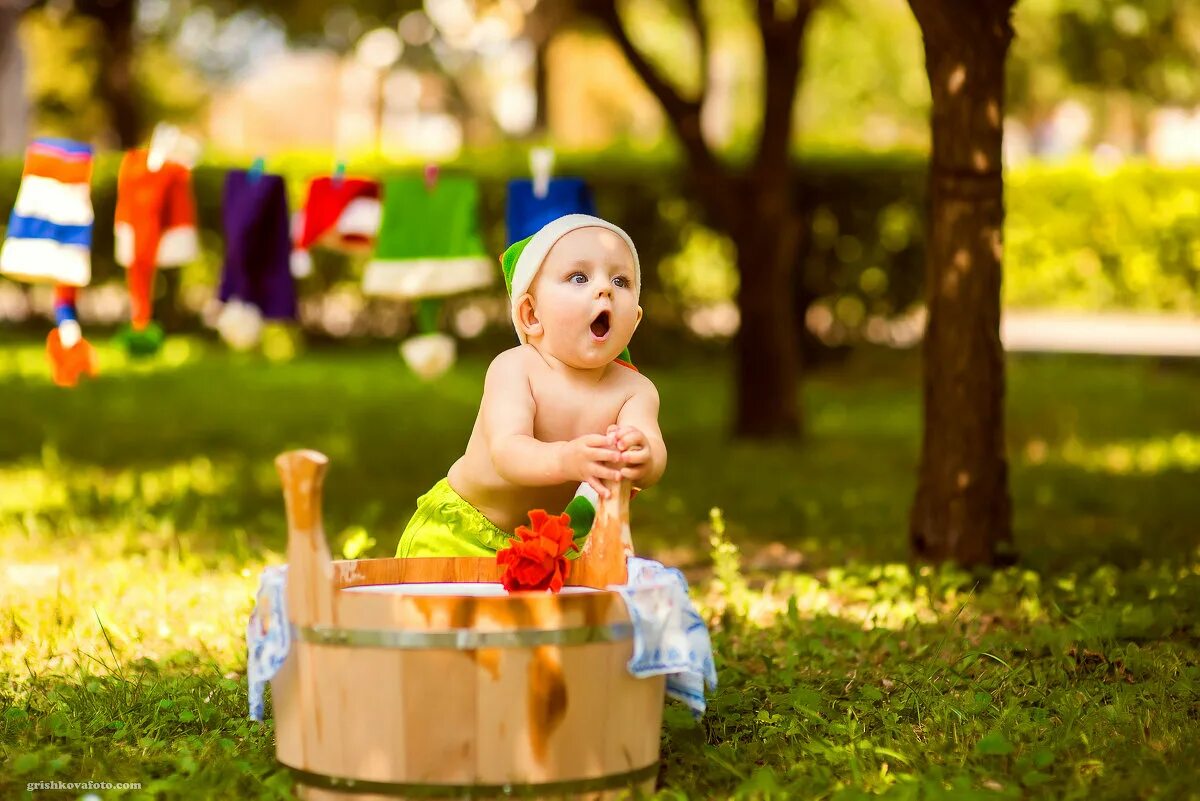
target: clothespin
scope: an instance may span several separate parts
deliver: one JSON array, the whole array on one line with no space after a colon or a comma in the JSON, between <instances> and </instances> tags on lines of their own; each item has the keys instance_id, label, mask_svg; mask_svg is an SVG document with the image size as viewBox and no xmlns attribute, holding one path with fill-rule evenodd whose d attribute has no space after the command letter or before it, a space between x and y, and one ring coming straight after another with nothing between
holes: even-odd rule
<instances>
[{"instance_id":1,"label":"clothespin","mask_svg":"<svg viewBox=\"0 0 1200 801\"><path fill-rule=\"evenodd\" d=\"M248 176L251 182L255 182L263 175L265 168L265 159L260 156L255 158L248 172Z\"/></svg>"},{"instance_id":2,"label":"clothespin","mask_svg":"<svg viewBox=\"0 0 1200 801\"><path fill-rule=\"evenodd\" d=\"M333 186L340 187L345 178L346 170L345 163L340 160L336 162L335 170L332 179Z\"/></svg>"},{"instance_id":3,"label":"clothespin","mask_svg":"<svg viewBox=\"0 0 1200 801\"><path fill-rule=\"evenodd\" d=\"M427 163L424 169L424 178L426 190L431 192L436 186L438 181L439 167L436 163Z\"/></svg>"},{"instance_id":4,"label":"clothespin","mask_svg":"<svg viewBox=\"0 0 1200 801\"><path fill-rule=\"evenodd\" d=\"M194 168L199 159L201 148L199 140L191 136L180 133L171 155L171 159L189 169Z\"/></svg>"},{"instance_id":5,"label":"clothespin","mask_svg":"<svg viewBox=\"0 0 1200 801\"><path fill-rule=\"evenodd\" d=\"M152 172L156 172L161 169L179 142L181 134L180 129L173 125L160 122L155 127L152 133L147 158L147 168Z\"/></svg>"},{"instance_id":6,"label":"clothespin","mask_svg":"<svg viewBox=\"0 0 1200 801\"><path fill-rule=\"evenodd\" d=\"M537 147L531 149L529 155L530 169L533 176L533 190L535 197L541 199L547 196L555 158L554 150L549 147Z\"/></svg>"}]
</instances>

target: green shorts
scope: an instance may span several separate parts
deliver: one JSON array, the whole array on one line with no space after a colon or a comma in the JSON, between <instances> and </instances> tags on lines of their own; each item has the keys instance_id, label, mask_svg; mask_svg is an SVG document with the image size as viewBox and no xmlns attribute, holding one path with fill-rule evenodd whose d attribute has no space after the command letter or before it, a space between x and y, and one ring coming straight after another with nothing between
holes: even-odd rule
<instances>
[{"instance_id":1,"label":"green shorts","mask_svg":"<svg viewBox=\"0 0 1200 801\"><path fill-rule=\"evenodd\" d=\"M495 556L497 551L507 547L515 535L501 530L449 486L448 479L444 478L418 499L416 511L408 523L398 543L396 557L418 557ZM574 559L582 549L594 521L595 507L586 495L578 494L564 510L570 516L576 550L568 554L568 559Z\"/></svg>"},{"instance_id":2,"label":"green shorts","mask_svg":"<svg viewBox=\"0 0 1200 801\"><path fill-rule=\"evenodd\" d=\"M396 553L396 557L494 556L498 550L507 547L513 535L500 529L450 487L447 479L443 478L418 499L416 511L408 523L399 541Z\"/></svg>"}]
</instances>

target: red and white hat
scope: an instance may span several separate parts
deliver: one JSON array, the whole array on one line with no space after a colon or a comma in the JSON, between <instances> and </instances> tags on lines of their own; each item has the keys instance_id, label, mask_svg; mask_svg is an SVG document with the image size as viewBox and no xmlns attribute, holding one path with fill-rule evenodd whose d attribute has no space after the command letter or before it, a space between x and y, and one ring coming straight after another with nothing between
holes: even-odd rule
<instances>
[{"instance_id":1,"label":"red and white hat","mask_svg":"<svg viewBox=\"0 0 1200 801\"><path fill-rule=\"evenodd\" d=\"M304 207L297 213L293 222L293 251L291 259L291 270L294 277L301 278L311 273L312 265L309 249L318 245L344 251L370 250L379 229L381 213L379 183L370 179L325 176L314 179L310 182Z\"/></svg>"}]
</instances>

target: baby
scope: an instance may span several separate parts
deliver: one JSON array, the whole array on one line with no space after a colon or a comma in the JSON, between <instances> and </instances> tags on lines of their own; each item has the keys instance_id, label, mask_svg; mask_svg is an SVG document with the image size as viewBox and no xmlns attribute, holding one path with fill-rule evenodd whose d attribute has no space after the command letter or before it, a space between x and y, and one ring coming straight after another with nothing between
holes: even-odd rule
<instances>
[{"instance_id":1,"label":"baby","mask_svg":"<svg viewBox=\"0 0 1200 801\"><path fill-rule=\"evenodd\" d=\"M507 545L517 525L527 524L530 509L568 510L581 547L592 504L578 502L588 495L608 497L604 481L624 478L643 488L656 484L665 469L667 454L658 423L659 398L654 384L631 366L626 348L644 313L638 303L642 278L636 249L627 234L612 223L587 215L575 214L559 217L528 238L512 245L502 258L514 325L521 344L496 356L487 372L480 408L464 455L453 464L447 476L423 496L397 547L397 556L489 556Z\"/></svg>"}]
</instances>

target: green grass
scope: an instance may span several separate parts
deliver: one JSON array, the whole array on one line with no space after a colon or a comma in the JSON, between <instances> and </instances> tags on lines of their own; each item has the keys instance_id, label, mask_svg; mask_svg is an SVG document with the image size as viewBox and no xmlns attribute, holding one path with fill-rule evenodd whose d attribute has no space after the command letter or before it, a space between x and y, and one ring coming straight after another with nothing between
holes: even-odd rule
<instances>
[{"instance_id":1,"label":"green grass","mask_svg":"<svg viewBox=\"0 0 1200 801\"><path fill-rule=\"evenodd\" d=\"M912 797L1181 798L1200 793L1200 499L1200 370L1188 364L1046 356L1010 360L1008 424L1019 566L985 576L903 565L919 433L918 367L913 354L866 352L805 384L808 437L803 446L730 444L724 435L729 406L725 363L646 369L661 390L670 463L663 482L634 501L634 536L639 549L688 567L713 628L722 685L700 725L670 703L664 738L662 797ZM117 352L102 347L103 380L64 392L47 383L37 343L0 343L0 392L6 421L0 452L0 797L24 797L32 780L141 782L142 790L103 797L287 798L289 778L274 765L272 727L246 721L243 631L261 565L282 560L285 518L271 459L287 447L317 447L333 460L326 485L326 527L335 551L367 544L365 555L389 555L416 500L462 451L477 405L485 362L469 361L434 386L413 381L392 350L314 351L286 364L230 355L196 340L176 339L152 365L126 364Z\"/></svg>"}]
</instances>

